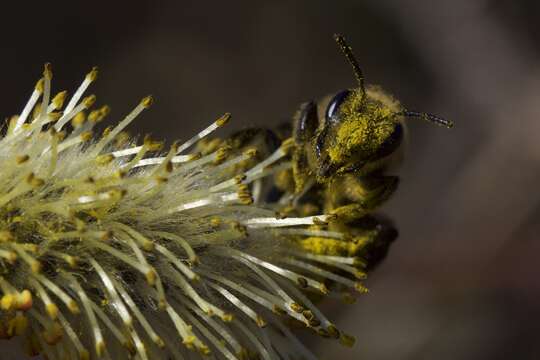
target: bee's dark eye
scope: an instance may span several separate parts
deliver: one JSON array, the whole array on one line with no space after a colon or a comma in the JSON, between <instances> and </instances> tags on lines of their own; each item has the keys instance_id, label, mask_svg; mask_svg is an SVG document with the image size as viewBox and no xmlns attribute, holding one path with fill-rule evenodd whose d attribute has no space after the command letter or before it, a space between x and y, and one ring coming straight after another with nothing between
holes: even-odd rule
<instances>
[{"instance_id":1,"label":"bee's dark eye","mask_svg":"<svg viewBox=\"0 0 540 360\"><path fill-rule=\"evenodd\" d=\"M350 90L344 90L339 92L332 98L332 99L329 103L327 108L326 111L326 120L330 122L333 122L337 120L335 116L337 114L338 110L341 105L348 97L350 93Z\"/></svg>"}]
</instances>

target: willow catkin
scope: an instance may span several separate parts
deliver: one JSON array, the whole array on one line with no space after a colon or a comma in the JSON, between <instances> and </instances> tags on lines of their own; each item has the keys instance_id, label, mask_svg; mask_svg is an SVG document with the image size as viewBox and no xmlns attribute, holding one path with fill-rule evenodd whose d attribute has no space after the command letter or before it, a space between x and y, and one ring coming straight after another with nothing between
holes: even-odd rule
<instances>
[{"instance_id":1,"label":"willow catkin","mask_svg":"<svg viewBox=\"0 0 540 360\"><path fill-rule=\"evenodd\" d=\"M315 358L291 332L291 325L301 324L322 336L339 339L348 346L355 340L340 330L320 312L314 303L317 298L328 293L327 283L331 281L333 289L352 288L364 293L366 289L358 280L364 278L363 260L354 255L366 244L343 231L329 229L327 223L336 220L336 215L286 216L275 214L287 207L292 215L296 206L285 201L265 202L260 190L279 174L291 169L289 149L295 144L289 139L263 159L259 148L235 148L225 141L204 141L205 137L229 121L228 113L183 144L176 143L162 152L162 144L146 138L138 145L123 130L152 104L152 97L146 97L121 121L98 136L92 136L93 127L109 113L108 106L90 111L96 96L83 97L84 92L97 76L97 69L92 69L63 109L66 91L50 99L52 71L49 64L20 115L13 117L0 144L0 241L1 337L24 336L30 354L40 353L48 359L102 358L181 359L213 354L218 358L239 359ZM194 146L203 153L184 153ZM335 250L356 247L352 252Z\"/></svg>"}]
</instances>

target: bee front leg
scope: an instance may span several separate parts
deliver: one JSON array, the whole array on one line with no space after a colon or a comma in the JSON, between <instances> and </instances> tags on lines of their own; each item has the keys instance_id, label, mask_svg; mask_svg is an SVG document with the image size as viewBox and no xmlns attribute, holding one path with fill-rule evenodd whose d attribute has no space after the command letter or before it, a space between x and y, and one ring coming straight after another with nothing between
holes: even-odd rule
<instances>
[{"instance_id":1,"label":"bee front leg","mask_svg":"<svg viewBox=\"0 0 540 360\"><path fill-rule=\"evenodd\" d=\"M396 190L399 184L399 177L395 176L377 175L373 175L362 177L347 176L345 182L345 189L344 191L350 200L360 203L363 207L369 210L374 210L390 198L390 197Z\"/></svg>"},{"instance_id":2,"label":"bee front leg","mask_svg":"<svg viewBox=\"0 0 540 360\"><path fill-rule=\"evenodd\" d=\"M398 232L392 222L383 216L378 215L372 218L377 222L377 224L374 229L375 230L371 235L369 241L366 241L364 246L359 250L357 255L365 261L365 270L369 272L375 268L383 261L387 254L391 245L398 237Z\"/></svg>"},{"instance_id":3,"label":"bee front leg","mask_svg":"<svg viewBox=\"0 0 540 360\"><path fill-rule=\"evenodd\" d=\"M342 222L349 222L359 218L373 211L388 199L394 192L397 188L399 183L399 178L395 176L374 175L359 177L351 174L347 174L333 181L327 190L325 209L338 216Z\"/></svg>"}]
</instances>

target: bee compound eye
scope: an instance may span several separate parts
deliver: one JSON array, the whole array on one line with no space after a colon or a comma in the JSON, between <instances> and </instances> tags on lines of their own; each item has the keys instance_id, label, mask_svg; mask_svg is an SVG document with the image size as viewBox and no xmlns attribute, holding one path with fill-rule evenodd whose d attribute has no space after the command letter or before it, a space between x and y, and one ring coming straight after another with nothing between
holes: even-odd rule
<instances>
[{"instance_id":1,"label":"bee compound eye","mask_svg":"<svg viewBox=\"0 0 540 360\"><path fill-rule=\"evenodd\" d=\"M339 108L348 97L350 93L350 90L345 90L338 92L332 99L329 103L327 108L326 111L326 120L332 122L333 122L337 121L336 116L337 113Z\"/></svg>"},{"instance_id":2,"label":"bee compound eye","mask_svg":"<svg viewBox=\"0 0 540 360\"><path fill-rule=\"evenodd\" d=\"M397 123L394 130L391 134L384 142L379 148L375 156L377 158L381 158L389 155L393 153L400 145L402 141L404 136L404 132L402 124Z\"/></svg>"}]
</instances>

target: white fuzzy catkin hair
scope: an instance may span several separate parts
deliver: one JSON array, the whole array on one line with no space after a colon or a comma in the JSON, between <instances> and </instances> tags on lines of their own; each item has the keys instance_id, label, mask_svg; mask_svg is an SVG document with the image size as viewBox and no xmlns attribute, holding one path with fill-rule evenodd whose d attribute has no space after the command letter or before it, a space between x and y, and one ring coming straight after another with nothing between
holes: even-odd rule
<instances>
[{"instance_id":1,"label":"white fuzzy catkin hair","mask_svg":"<svg viewBox=\"0 0 540 360\"><path fill-rule=\"evenodd\" d=\"M255 149L236 151L223 146L202 155L183 153L226 122L230 115L225 115L182 145L175 144L162 155L156 155L161 145L146 138L139 146L122 132L137 116L151 105L152 97L146 97L123 120L96 138L91 135L92 127L108 113L107 106L87 113L96 96L81 97L97 74L96 68L90 72L62 110L66 93L62 92L50 100L52 71L49 64L20 115L13 117L0 143L0 268L1 309L0 337L24 336L30 354L42 353L48 359L104 358L109 359L195 359L208 354L227 359L294 359L315 357L296 338L290 330L290 324L303 324L322 336L335 338L350 345L354 340L336 328L313 304L314 295L328 293L324 281L365 291L357 279L364 276L357 268L358 258L315 254L296 245L295 238L318 237L339 240L345 238L343 233L324 229L330 215L293 218L276 218L280 204L264 203L258 196L262 179L290 167L288 152L293 143L289 139L259 164L254 162Z\"/></svg>"}]
</instances>

